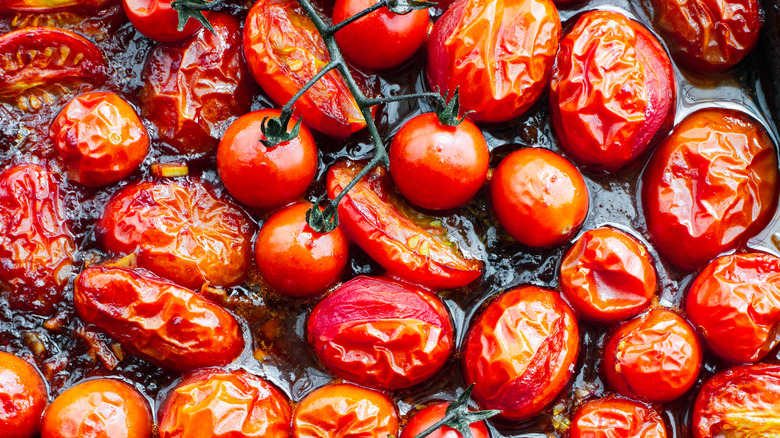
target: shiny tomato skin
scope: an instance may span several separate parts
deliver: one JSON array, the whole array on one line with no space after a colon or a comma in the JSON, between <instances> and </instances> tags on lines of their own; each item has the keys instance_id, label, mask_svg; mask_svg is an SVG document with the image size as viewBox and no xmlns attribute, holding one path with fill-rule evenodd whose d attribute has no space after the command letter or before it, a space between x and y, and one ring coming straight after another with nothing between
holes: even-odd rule
<instances>
[{"instance_id":1,"label":"shiny tomato skin","mask_svg":"<svg viewBox=\"0 0 780 438\"><path fill-rule=\"evenodd\" d=\"M607 397L587 402L578 409L572 421L569 431L569 438L667 438L667 433L663 418L654 408L646 404L632 400L615 397Z\"/></svg>"},{"instance_id":2,"label":"shiny tomato skin","mask_svg":"<svg viewBox=\"0 0 780 438\"><path fill-rule=\"evenodd\" d=\"M765 129L756 121L742 112L728 109L704 109L691 114L678 124L668 138L659 145L643 172L642 189L643 209L652 242L661 254L678 269L693 270L701 267L722 253L734 249L766 226L774 213L777 203L779 171L775 148Z\"/></svg>"},{"instance_id":3,"label":"shiny tomato skin","mask_svg":"<svg viewBox=\"0 0 780 438\"><path fill-rule=\"evenodd\" d=\"M153 420L149 403L137 389L119 380L108 378L99 378L82 382L70 388L58 396L48 408L44 416L41 431L41 438L78 438L89 437L112 438L148 438L152 436Z\"/></svg>"},{"instance_id":4,"label":"shiny tomato skin","mask_svg":"<svg viewBox=\"0 0 780 438\"><path fill-rule=\"evenodd\" d=\"M42 12L59 11L67 9L83 8L96 9L109 5L114 0L0 0L0 13L11 12L9 11L20 12Z\"/></svg>"},{"instance_id":5,"label":"shiny tomato skin","mask_svg":"<svg viewBox=\"0 0 780 438\"><path fill-rule=\"evenodd\" d=\"M448 403L439 403L428 407L416 413L405 425L399 438L414 438L437 422L444 418L446 411L450 404ZM490 433L483 420L469 425L470 430L473 438L491 438ZM462 438L459 432L448 426L443 426L427 436L430 438Z\"/></svg>"},{"instance_id":6,"label":"shiny tomato skin","mask_svg":"<svg viewBox=\"0 0 780 438\"><path fill-rule=\"evenodd\" d=\"M663 47L645 27L617 12L607 11L592 11L581 15L571 32L563 38L552 73L550 99L551 117L556 136L562 147L573 160L593 171L612 173L634 161L661 135L665 135L672 126L676 103L676 85L671 62Z\"/></svg>"},{"instance_id":7,"label":"shiny tomato skin","mask_svg":"<svg viewBox=\"0 0 780 438\"><path fill-rule=\"evenodd\" d=\"M467 119L456 126L447 126L440 123L435 113L426 113L417 116L405 123L393 138L389 154L390 158L390 173L396 185L405 198L417 206L430 210L447 210L461 206L474 197L486 180L489 163L489 152L484 136L477 126Z\"/></svg>"},{"instance_id":8,"label":"shiny tomato skin","mask_svg":"<svg viewBox=\"0 0 780 438\"><path fill-rule=\"evenodd\" d=\"M39 431L42 416L48 401L48 392L42 376L34 366L25 360L6 352L0 352L0 436L7 438L33 438Z\"/></svg>"},{"instance_id":9,"label":"shiny tomato skin","mask_svg":"<svg viewBox=\"0 0 780 438\"><path fill-rule=\"evenodd\" d=\"M281 207L301 197L315 178L318 162L317 148L309 129L302 123L297 137L272 148L266 148L259 140L264 139L261 130L263 119L280 116L281 111L274 109L266 109L249 113L240 117L230 125L220 141L217 152L217 169L223 183L232 196L244 205L264 209L271 209ZM298 118L293 117L288 124L288 129L292 129Z\"/></svg>"},{"instance_id":10,"label":"shiny tomato skin","mask_svg":"<svg viewBox=\"0 0 780 438\"><path fill-rule=\"evenodd\" d=\"M608 227L604 227L584 232L564 256L561 263L559 279L563 295L582 319L603 323L617 322L637 315L649 305L655 293L657 286L656 272L647 249L638 241L627 233Z\"/></svg>"},{"instance_id":11,"label":"shiny tomato skin","mask_svg":"<svg viewBox=\"0 0 780 438\"><path fill-rule=\"evenodd\" d=\"M196 20L190 17L183 30L178 31L178 12L171 7L172 0L123 0L123 5L126 15L137 31L149 38L159 42L174 42L182 40L195 34L203 26ZM204 13L208 19L208 11Z\"/></svg>"},{"instance_id":12,"label":"shiny tomato skin","mask_svg":"<svg viewBox=\"0 0 780 438\"><path fill-rule=\"evenodd\" d=\"M161 407L159 413L159 438L260 438L264 437L287 438L291 437L291 424L292 410L286 396L270 383L262 378L242 370L230 371L212 368L197 371L189 375L173 389Z\"/></svg>"},{"instance_id":13,"label":"shiny tomato skin","mask_svg":"<svg viewBox=\"0 0 780 438\"><path fill-rule=\"evenodd\" d=\"M507 420L518 421L530 418L538 414L551 403L566 385L573 373L579 349L579 332L577 322L571 309L556 292L534 286L525 286L506 292L490 303L472 324L465 341L463 360L464 377L467 384L475 384L473 396L482 409L498 409L504 411L498 416Z\"/></svg>"},{"instance_id":14,"label":"shiny tomato skin","mask_svg":"<svg viewBox=\"0 0 780 438\"><path fill-rule=\"evenodd\" d=\"M723 256L710 263L698 276L690 286L685 304L685 310L693 325L697 327L709 349L717 356L725 361L737 363L755 363L768 354L779 342L775 334L780 322L780 258L769 254L749 253Z\"/></svg>"},{"instance_id":15,"label":"shiny tomato skin","mask_svg":"<svg viewBox=\"0 0 780 438\"><path fill-rule=\"evenodd\" d=\"M354 382L377 389L392 390L407 388L427 380L443 368L452 353L454 344L452 324L445 305L432 293L419 287L388 279L359 276L343 284L316 305L309 318L307 327L308 339L320 361L336 375Z\"/></svg>"}]
</instances>

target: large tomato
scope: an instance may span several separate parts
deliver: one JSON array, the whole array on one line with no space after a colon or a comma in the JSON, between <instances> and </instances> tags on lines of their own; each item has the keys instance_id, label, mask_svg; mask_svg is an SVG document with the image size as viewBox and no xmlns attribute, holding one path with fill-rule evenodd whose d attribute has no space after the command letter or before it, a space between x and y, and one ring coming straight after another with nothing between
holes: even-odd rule
<instances>
[{"instance_id":1,"label":"large tomato","mask_svg":"<svg viewBox=\"0 0 780 438\"><path fill-rule=\"evenodd\" d=\"M172 0L123 0L123 7L128 18L135 28L146 37L162 42L173 42L182 40L196 33L203 26L196 20L190 17L182 31L178 30L178 12L171 7ZM208 16L208 11L204 15Z\"/></svg>"},{"instance_id":2,"label":"large tomato","mask_svg":"<svg viewBox=\"0 0 780 438\"><path fill-rule=\"evenodd\" d=\"M33 438L39 431L42 416L48 401L48 393L47 388L42 377L36 368L28 362L9 353L0 352L0 436L7 438Z\"/></svg>"},{"instance_id":3,"label":"large tomato","mask_svg":"<svg viewBox=\"0 0 780 438\"><path fill-rule=\"evenodd\" d=\"M667 438L667 433L663 418L652 406L632 400L615 397L607 397L586 402L578 409L572 421L569 433L569 438Z\"/></svg>"}]
</instances>

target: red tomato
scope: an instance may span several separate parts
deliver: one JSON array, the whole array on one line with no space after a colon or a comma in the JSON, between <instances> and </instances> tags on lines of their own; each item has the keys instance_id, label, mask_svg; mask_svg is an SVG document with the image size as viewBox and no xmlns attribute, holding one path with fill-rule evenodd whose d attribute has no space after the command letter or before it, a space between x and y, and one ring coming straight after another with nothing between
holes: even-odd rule
<instances>
[{"instance_id":1,"label":"red tomato","mask_svg":"<svg viewBox=\"0 0 780 438\"><path fill-rule=\"evenodd\" d=\"M70 179L86 186L94 187L112 184L125 178L131 174L141 165L149 150L149 137L146 129L131 106L116 94L105 92L96 92L81 95L70 101L60 112L50 127L50 136L58 152L67 166Z\"/></svg>"},{"instance_id":2,"label":"red tomato","mask_svg":"<svg viewBox=\"0 0 780 438\"><path fill-rule=\"evenodd\" d=\"M698 328L710 350L723 360L739 363L754 363L766 356L780 341L776 336L777 326L780 321L780 259L768 254L753 253L723 256L715 260L700 273L689 289L685 309L692 323Z\"/></svg>"},{"instance_id":3,"label":"red tomato","mask_svg":"<svg viewBox=\"0 0 780 438\"><path fill-rule=\"evenodd\" d=\"M468 119L456 126L445 126L440 123L435 113L426 113L417 116L405 123L394 137L390 150L390 173L400 192L412 203L426 209L435 210L446 210L461 206L474 197L486 180L489 163L489 151L482 132Z\"/></svg>"},{"instance_id":4,"label":"red tomato","mask_svg":"<svg viewBox=\"0 0 780 438\"><path fill-rule=\"evenodd\" d=\"M503 410L499 417L510 420L524 420L539 414L563 389L573 374L579 347L579 333L576 320L571 309L556 292L534 286L525 286L505 293L491 303L476 319L469 330L464 347L464 376L467 384L474 384L473 397L483 409L498 409Z\"/></svg>"},{"instance_id":5,"label":"red tomato","mask_svg":"<svg viewBox=\"0 0 780 438\"><path fill-rule=\"evenodd\" d=\"M551 117L556 136L564 150L577 162L597 171L614 172L638 158L659 135L665 135L673 124L676 101L676 87L672 65L663 47L645 27L617 12L607 11L592 11L581 15L571 32L563 38L552 73L550 99Z\"/></svg>"},{"instance_id":6,"label":"red tomato","mask_svg":"<svg viewBox=\"0 0 780 438\"><path fill-rule=\"evenodd\" d=\"M587 402L578 409L573 419L569 432L569 438L666 438L667 434L663 419L659 413L649 405L631 400L614 397L609 397Z\"/></svg>"},{"instance_id":7,"label":"red tomato","mask_svg":"<svg viewBox=\"0 0 780 438\"><path fill-rule=\"evenodd\" d=\"M418 287L388 279L359 276L338 287L335 291L317 304L308 320L308 338L317 356L329 370L341 377L369 387L388 390L407 388L429 379L445 365L453 350L453 328L445 305L432 293Z\"/></svg>"},{"instance_id":8,"label":"red tomato","mask_svg":"<svg viewBox=\"0 0 780 438\"><path fill-rule=\"evenodd\" d=\"M560 277L561 290L566 299L583 319L605 323L620 321L637 315L648 306L654 295L657 285L656 272L646 248L632 236L616 229L604 227L585 232L568 251L561 262Z\"/></svg>"},{"instance_id":9,"label":"red tomato","mask_svg":"<svg viewBox=\"0 0 780 438\"><path fill-rule=\"evenodd\" d=\"M491 197L494 210L500 223L514 239L525 245L533 247L549 247L563 242L574 234L585 220L589 205L588 191L581 173L566 159L549 150L537 148L527 148L513 152L504 158L494 172L491 184Z\"/></svg>"},{"instance_id":10,"label":"red tomato","mask_svg":"<svg viewBox=\"0 0 780 438\"><path fill-rule=\"evenodd\" d=\"M191 374L173 389L160 409L159 418L159 438L260 438L264 437L287 438L291 436L291 424L292 410L286 396L269 382L243 370L229 371L217 369L204 369Z\"/></svg>"},{"instance_id":11,"label":"red tomato","mask_svg":"<svg viewBox=\"0 0 780 438\"><path fill-rule=\"evenodd\" d=\"M462 0L452 5L434 25L428 44L428 81L431 89L452 93L458 87L462 111L476 111L469 115L474 121L495 123L508 121L522 115L538 100L548 83L561 33L561 25L557 10L551 0Z\"/></svg>"},{"instance_id":12,"label":"red tomato","mask_svg":"<svg viewBox=\"0 0 780 438\"><path fill-rule=\"evenodd\" d=\"M301 203L286 207L268 218L258 234L255 246L255 255L257 266L262 276L273 289L282 294L294 297L311 297L323 292L333 283L340 278L348 260L348 243L344 234L340 227L326 234L319 233L310 228L306 221L306 214L312 204Z\"/></svg>"},{"instance_id":13,"label":"red tomato","mask_svg":"<svg viewBox=\"0 0 780 438\"><path fill-rule=\"evenodd\" d=\"M152 434L153 420L149 403L134 387L118 380L107 378L88 380L71 387L56 398L46 411L42 422L41 438L78 438L89 437L112 438L149 438Z\"/></svg>"},{"instance_id":14,"label":"red tomato","mask_svg":"<svg viewBox=\"0 0 780 438\"><path fill-rule=\"evenodd\" d=\"M765 227L774 213L777 203L779 171L775 148L765 129L756 121L740 111L725 109L704 109L691 114L678 124L670 136L658 147L644 171L642 189L643 209L652 241L663 256L679 269L692 270L707 263L720 254L735 248Z\"/></svg>"},{"instance_id":15,"label":"red tomato","mask_svg":"<svg viewBox=\"0 0 780 438\"><path fill-rule=\"evenodd\" d=\"M281 143L274 148L268 148L259 141L265 138L261 133L263 119L280 116L281 111L274 109L266 109L245 114L230 125L220 141L217 153L217 169L223 183L232 196L245 205L265 209L278 208L300 198L305 192L314 179L318 163L317 149L313 138L307 127L301 124L298 136L290 141ZM291 130L297 120L293 116L287 128Z\"/></svg>"},{"instance_id":16,"label":"red tomato","mask_svg":"<svg viewBox=\"0 0 780 438\"><path fill-rule=\"evenodd\" d=\"M84 8L97 9L109 4L114 0L0 0L0 12L20 11L29 12L38 12L55 11L64 9L79 8Z\"/></svg>"},{"instance_id":17,"label":"red tomato","mask_svg":"<svg viewBox=\"0 0 780 438\"><path fill-rule=\"evenodd\" d=\"M439 403L428 407L416 413L409 421L403 429L400 438L414 438L437 422L444 418L449 403ZM428 438L462 438L459 432L454 429L447 426L442 426L428 436ZM473 423L469 426L473 438L490 438L490 434L483 420L479 422Z\"/></svg>"},{"instance_id":18,"label":"red tomato","mask_svg":"<svg viewBox=\"0 0 780 438\"><path fill-rule=\"evenodd\" d=\"M480 276L482 268L481 261L466 258L458 251L446 245L443 237L432 230L424 229L402 214L392 203L390 196L392 185L389 176L383 168L378 167L363 178L341 200L338 210L341 225L350 238L364 251L390 273L408 281L436 289L452 288L465 286ZM334 199L362 169L362 164L349 161L335 163L329 170L327 181L329 198Z\"/></svg>"},{"instance_id":19,"label":"red tomato","mask_svg":"<svg viewBox=\"0 0 780 438\"><path fill-rule=\"evenodd\" d=\"M7 438L33 438L39 432L42 415L48 401L48 392L45 384L40 374L35 367L26 361L9 353L0 352L0 436Z\"/></svg>"},{"instance_id":20,"label":"red tomato","mask_svg":"<svg viewBox=\"0 0 780 438\"><path fill-rule=\"evenodd\" d=\"M140 33L151 39L162 42L173 42L182 40L195 34L203 26L196 20L190 17L183 30L178 31L178 12L171 7L172 0L123 0L123 6L129 20ZM208 11L203 14L208 16Z\"/></svg>"}]
</instances>

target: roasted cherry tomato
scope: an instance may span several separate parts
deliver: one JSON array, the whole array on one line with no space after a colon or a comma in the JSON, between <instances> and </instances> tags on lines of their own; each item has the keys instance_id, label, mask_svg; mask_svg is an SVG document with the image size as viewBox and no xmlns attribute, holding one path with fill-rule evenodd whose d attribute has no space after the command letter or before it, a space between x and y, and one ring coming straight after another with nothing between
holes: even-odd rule
<instances>
[{"instance_id":1,"label":"roasted cherry tomato","mask_svg":"<svg viewBox=\"0 0 780 438\"><path fill-rule=\"evenodd\" d=\"M404 124L394 137L390 151L390 173L400 192L412 203L426 209L435 210L445 210L461 206L474 197L486 180L489 162L488 148L482 132L470 120L466 119L456 126L448 126L441 124L435 113L426 113L415 117Z\"/></svg>"},{"instance_id":2,"label":"roasted cherry tomato","mask_svg":"<svg viewBox=\"0 0 780 438\"><path fill-rule=\"evenodd\" d=\"M101 219L96 225L96 233L104 248L115 253L128 254L138 251L139 265L161 276L192 289L198 289L206 282L216 286L228 286L240 283L246 276L251 265L252 251L251 239L256 228L249 217L235 205L218 198L199 181L144 182L130 185L118 192L109 202Z\"/></svg>"},{"instance_id":3,"label":"roasted cherry tomato","mask_svg":"<svg viewBox=\"0 0 780 438\"><path fill-rule=\"evenodd\" d=\"M723 252L733 249L761 230L769 223L777 204L779 170L775 147L765 129L756 121L740 111L725 109L704 109L691 114L678 124L670 136L658 147L644 171L642 188L643 208L652 241L662 255L679 269L692 270L702 266Z\"/></svg>"},{"instance_id":4,"label":"roasted cherry tomato","mask_svg":"<svg viewBox=\"0 0 780 438\"><path fill-rule=\"evenodd\" d=\"M33 12L37 12L54 11L73 8L86 8L97 9L109 4L114 0L0 0L0 12L16 11Z\"/></svg>"},{"instance_id":5,"label":"roasted cherry tomato","mask_svg":"<svg viewBox=\"0 0 780 438\"><path fill-rule=\"evenodd\" d=\"M60 112L50 127L50 136L58 152L67 166L70 179L86 186L94 187L112 184L121 180L133 173L141 165L149 150L149 137L146 129L131 106L116 94L105 92L94 92L80 95L69 102Z\"/></svg>"},{"instance_id":6,"label":"roasted cherry tomato","mask_svg":"<svg viewBox=\"0 0 780 438\"><path fill-rule=\"evenodd\" d=\"M245 114L230 125L220 141L217 152L217 169L223 183L232 196L245 205L265 209L278 208L300 198L312 182L316 173L318 162L317 150L313 137L306 126L301 125L298 136L288 142L283 142L272 148L267 147L259 141L265 138L260 130L265 119L279 116L281 111L273 109L266 109ZM297 120L294 116L289 122L288 129L292 129Z\"/></svg>"},{"instance_id":7,"label":"roasted cherry tomato","mask_svg":"<svg viewBox=\"0 0 780 438\"><path fill-rule=\"evenodd\" d=\"M381 393L349 384L336 384L319 388L305 397L296 408L293 419L293 438L354 438L361 437L384 438L398 435L398 418L396 409L391 400Z\"/></svg>"},{"instance_id":8,"label":"roasted cherry tomato","mask_svg":"<svg viewBox=\"0 0 780 438\"><path fill-rule=\"evenodd\" d=\"M448 403L439 403L428 407L416 413L408 422L401 433L400 438L414 438L432 426L437 422L444 418L446 411L450 404ZM452 428L447 426L442 426L427 436L430 438L462 438L459 432ZM473 438L490 438L491 436L483 420L469 425L470 430Z\"/></svg>"},{"instance_id":9,"label":"roasted cherry tomato","mask_svg":"<svg viewBox=\"0 0 780 438\"><path fill-rule=\"evenodd\" d=\"M231 438L235 437L254 438L270 437L277 438L287 438L291 436L291 426L292 410L286 396L269 382L243 370L229 371L217 369L207 369L198 371L187 377L173 389L160 409L159 418L159 438Z\"/></svg>"},{"instance_id":10,"label":"roasted cherry tomato","mask_svg":"<svg viewBox=\"0 0 780 438\"><path fill-rule=\"evenodd\" d=\"M41 429L41 438L80 438L89 437L112 438L151 438L153 427L153 420L149 403L137 389L119 380L107 378L100 378L82 382L70 388L58 396L45 412Z\"/></svg>"},{"instance_id":11,"label":"roasted cherry tomato","mask_svg":"<svg viewBox=\"0 0 780 438\"><path fill-rule=\"evenodd\" d=\"M768 254L752 253L728 255L716 259L701 272L689 289L685 309L690 320L699 330L710 350L724 360L737 363L754 363L766 356L780 341L776 335L780 321L780 258Z\"/></svg>"},{"instance_id":12,"label":"roasted cherry tomato","mask_svg":"<svg viewBox=\"0 0 780 438\"><path fill-rule=\"evenodd\" d=\"M474 384L473 397L482 408L503 410L499 417L510 420L524 420L539 414L562 390L573 374L579 347L579 334L577 322L571 309L556 292L534 286L525 286L503 294L486 308L473 323L466 338L463 359L464 375L467 384Z\"/></svg>"},{"instance_id":13,"label":"roasted cherry tomato","mask_svg":"<svg viewBox=\"0 0 780 438\"><path fill-rule=\"evenodd\" d=\"M218 143L220 125L232 117L242 115L250 110L253 85L241 52L240 25L236 19L226 13L213 13L208 16L215 32L203 29L192 37L178 44L156 46L148 56L144 70L144 87L140 96L143 114L158 128L158 137L182 153L209 153Z\"/></svg>"},{"instance_id":14,"label":"roasted cherry tomato","mask_svg":"<svg viewBox=\"0 0 780 438\"><path fill-rule=\"evenodd\" d=\"M695 331L688 322L672 311L660 309L654 309L640 317L624 323L613 333L605 345L603 365L604 373L607 382L612 389L625 396L637 396L650 401L662 403L671 401L681 396L695 383L700 371L702 359L701 347Z\"/></svg>"},{"instance_id":15,"label":"roasted cherry tomato","mask_svg":"<svg viewBox=\"0 0 780 438\"><path fill-rule=\"evenodd\" d=\"M7 438L32 438L36 436L40 428L41 418L48 401L48 394L46 386L40 374L35 367L28 362L9 353L0 352L0 436Z\"/></svg>"},{"instance_id":16,"label":"roasted cherry tomato","mask_svg":"<svg viewBox=\"0 0 780 438\"><path fill-rule=\"evenodd\" d=\"M667 434L663 419L659 413L652 407L643 403L626 399L614 397L607 397L587 402L578 409L572 421L569 431L569 438L666 438Z\"/></svg>"},{"instance_id":17,"label":"roasted cherry tomato","mask_svg":"<svg viewBox=\"0 0 780 438\"><path fill-rule=\"evenodd\" d=\"M173 42L182 40L195 34L203 26L196 20L190 17L183 30L178 31L179 17L177 11L171 7L172 0L123 0L123 6L129 20L140 33L147 37L160 42Z\"/></svg>"},{"instance_id":18,"label":"roasted cherry tomato","mask_svg":"<svg viewBox=\"0 0 780 438\"><path fill-rule=\"evenodd\" d=\"M87 323L96 325L108 333L128 350L162 367L178 371L185 371L207 366L218 366L230 363L243 352L244 342L241 331L234 317L219 306L189 290L140 270L96 267L84 269L76 281L74 291L74 306L80 317Z\"/></svg>"},{"instance_id":19,"label":"roasted cherry tomato","mask_svg":"<svg viewBox=\"0 0 780 438\"><path fill-rule=\"evenodd\" d=\"M12 307L35 311L44 314L51 313L55 304L60 301L61 294L67 283L74 265L76 246L67 221L59 187L53 174L41 165L29 164L8 168L0 174L0 271L0 279L10 291L10 302Z\"/></svg>"},{"instance_id":20,"label":"roasted cherry tomato","mask_svg":"<svg viewBox=\"0 0 780 438\"><path fill-rule=\"evenodd\" d=\"M585 232L568 251L561 262L559 279L563 295L582 318L591 321L607 323L623 320L637 315L648 306L654 295L657 285L656 272L646 248L628 233L605 227Z\"/></svg>"},{"instance_id":21,"label":"roasted cherry tomato","mask_svg":"<svg viewBox=\"0 0 780 438\"><path fill-rule=\"evenodd\" d=\"M552 73L550 99L551 116L556 136L562 147L575 161L595 171L614 172L638 158L658 135L665 135L673 123L676 101L676 87L671 63L663 47L645 27L617 12L607 11L592 11L581 15L571 32L563 38Z\"/></svg>"},{"instance_id":22,"label":"roasted cherry tomato","mask_svg":"<svg viewBox=\"0 0 780 438\"><path fill-rule=\"evenodd\" d=\"M462 111L475 111L468 116L479 122L504 122L522 115L537 101L547 85L561 34L561 25L557 10L551 0L465 0L454 3L434 25L428 44L428 81L432 89L452 93L458 88Z\"/></svg>"},{"instance_id":23,"label":"roasted cherry tomato","mask_svg":"<svg viewBox=\"0 0 780 438\"><path fill-rule=\"evenodd\" d=\"M432 293L415 286L387 279L359 276L345 283L324 299L313 309L308 321L308 338L317 356L327 368L339 376L363 385L379 389L392 390L407 388L430 378L444 366L453 351L453 328L445 305Z\"/></svg>"},{"instance_id":24,"label":"roasted cherry tomato","mask_svg":"<svg viewBox=\"0 0 780 438\"><path fill-rule=\"evenodd\" d=\"M393 203L390 194L392 187L390 177L383 168L378 167L360 180L340 201L338 211L341 225L350 238L364 251L392 274L411 282L437 289L460 287L468 284L481 275L482 265L481 261L466 258L457 250L446 245L443 237L432 230L424 229L402 214ZM335 163L329 170L327 180L329 198L334 199L362 169L362 164L349 161Z\"/></svg>"}]
</instances>

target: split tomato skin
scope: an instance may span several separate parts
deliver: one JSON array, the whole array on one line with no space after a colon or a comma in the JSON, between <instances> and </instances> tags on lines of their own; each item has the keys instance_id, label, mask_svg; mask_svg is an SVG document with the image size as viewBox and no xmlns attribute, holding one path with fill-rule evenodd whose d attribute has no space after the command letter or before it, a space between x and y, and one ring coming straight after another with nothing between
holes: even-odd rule
<instances>
[{"instance_id":1,"label":"split tomato skin","mask_svg":"<svg viewBox=\"0 0 780 438\"><path fill-rule=\"evenodd\" d=\"M0 406L0 435L6 438L33 438L39 432L42 416L48 402L48 391L42 376L34 366L25 360L9 353L0 352L0 391L2 402Z\"/></svg>"},{"instance_id":2,"label":"split tomato skin","mask_svg":"<svg viewBox=\"0 0 780 438\"><path fill-rule=\"evenodd\" d=\"M414 438L445 417L446 410L450 405L450 403L437 403L419 411L406 423L399 438ZM491 438L490 433L483 420L469 425L470 430L473 438ZM459 432L448 426L443 426L427 436L430 438L462 438Z\"/></svg>"},{"instance_id":3,"label":"split tomato skin","mask_svg":"<svg viewBox=\"0 0 780 438\"><path fill-rule=\"evenodd\" d=\"M605 397L605 398L589 401L582 405L575 414L569 432L570 438L667 438L667 433L663 418L653 407L641 402L615 397Z\"/></svg>"},{"instance_id":4,"label":"split tomato skin","mask_svg":"<svg viewBox=\"0 0 780 438\"><path fill-rule=\"evenodd\" d=\"M171 7L172 0L123 0L123 7L129 20L138 31L145 36L156 41L166 43L180 41L193 35L203 27L197 20L190 18L182 30L178 30L179 21L177 11ZM205 12L207 19L209 13Z\"/></svg>"}]
</instances>

